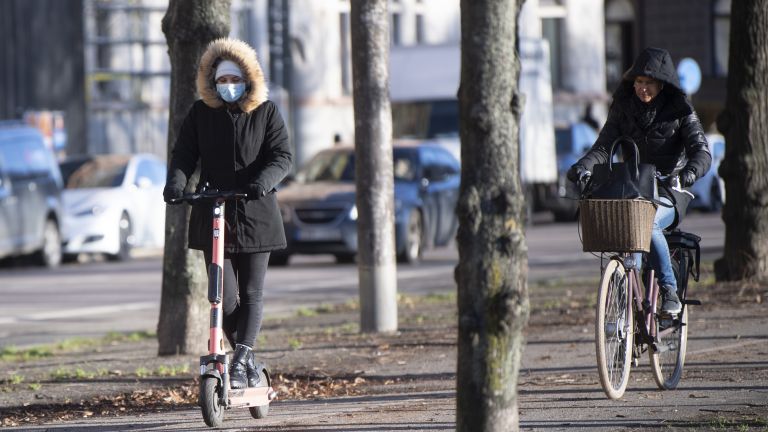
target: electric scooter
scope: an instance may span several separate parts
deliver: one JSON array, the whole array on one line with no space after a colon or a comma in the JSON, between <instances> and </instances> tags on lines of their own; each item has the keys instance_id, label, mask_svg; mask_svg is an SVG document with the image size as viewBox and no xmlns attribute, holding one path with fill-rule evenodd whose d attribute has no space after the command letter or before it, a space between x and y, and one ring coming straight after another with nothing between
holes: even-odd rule
<instances>
[{"instance_id":1,"label":"electric scooter","mask_svg":"<svg viewBox=\"0 0 768 432\"><path fill-rule=\"evenodd\" d=\"M229 358L224 348L224 334L222 325L223 315L222 301L223 297L223 277L225 221L224 220L225 202L246 199L246 193L203 188L200 192L183 196L170 202L172 204L182 203L211 205L213 214L212 235L212 261L208 270L208 299L210 303L210 332L208 344L208 354L200 357L200 382L199 403L205 423L211 427L220 427L223 423L225 409L248 407L253 418L258 419L264 418L268 415L270 402L276 398L277 393L271 386L271 379L267 368L262 364L256 364L259 375L259 386L242 389L231 389L229 383Z\"/></svg>"}]
</instances>

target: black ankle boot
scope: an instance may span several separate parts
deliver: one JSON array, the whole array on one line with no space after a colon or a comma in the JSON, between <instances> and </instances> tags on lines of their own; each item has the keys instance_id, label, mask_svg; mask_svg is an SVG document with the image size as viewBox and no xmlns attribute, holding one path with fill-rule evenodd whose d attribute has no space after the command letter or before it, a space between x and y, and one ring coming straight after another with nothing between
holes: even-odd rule
<instances>
[{"instance_id":1,"label":"black ankle boot","mask_svg":"<svg viewBox=\"0 0 768 432\"><path fill-rule=\"evenodd\" d=\"M248 384L246 362L247 364L252 357L251 349L247 346L239 344L236 344L236 348L234 353L230 370L230 388L235 389L239 389L246 388Z\"/></svg>"},{"instance_id":2,"label":"black ankle boot","mask_svg":"<svg viewBox=\"0 0 768 432\"><path fill-rule=\"evenodd\" d=\"M247 378L249 387L258 387L261 381L258 369L255 361L253 352L251 351L246 364Z\"/></svg>"}]
</instances>

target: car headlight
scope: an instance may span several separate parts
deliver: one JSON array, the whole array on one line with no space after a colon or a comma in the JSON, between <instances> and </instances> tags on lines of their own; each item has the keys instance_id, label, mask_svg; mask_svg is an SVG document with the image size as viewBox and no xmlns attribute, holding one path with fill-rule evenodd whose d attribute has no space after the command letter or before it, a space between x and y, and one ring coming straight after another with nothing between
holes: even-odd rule
<instances>
[{"instance_id":1,"label":"car headlight","mask_svg":"<svg viewBox=\"0 0 768 432\"><path fill-rule=\"evenodd\" d=\"M358 211L356 205L353 205L350 209L348 215L349 219L353 221L356 221L358 217Z\"/></svg>"},{"instance_id":2,"label":"car headlight","mask_svg":"<svg viewBox=\"0 0 768 432\"><path fill-rule=\"evenodd\" d=\"M82 210L74 214L75 217L84 217L97 216L105 212L105 208L99 205L96 205L92 207L84 210Z\"/></svg>"}]
</instances>

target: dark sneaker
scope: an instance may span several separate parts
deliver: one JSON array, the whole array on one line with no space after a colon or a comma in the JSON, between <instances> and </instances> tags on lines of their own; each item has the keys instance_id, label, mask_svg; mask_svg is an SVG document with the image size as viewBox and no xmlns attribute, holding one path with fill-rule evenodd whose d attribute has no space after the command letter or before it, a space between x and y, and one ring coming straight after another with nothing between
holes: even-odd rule
<instances>
[{"instance_id":1,"label":"dark sneaker","mask_svg":"<svg viewBox=\"0 0 768 432\"><path fill-rule=\"evenodd\" d=\"M682 306L674 287L667 286L663 286L660 288L662 296L662 303L661 308L662 312L669 314L677 314L681 312Z\"/></svg>"}]
</instances>

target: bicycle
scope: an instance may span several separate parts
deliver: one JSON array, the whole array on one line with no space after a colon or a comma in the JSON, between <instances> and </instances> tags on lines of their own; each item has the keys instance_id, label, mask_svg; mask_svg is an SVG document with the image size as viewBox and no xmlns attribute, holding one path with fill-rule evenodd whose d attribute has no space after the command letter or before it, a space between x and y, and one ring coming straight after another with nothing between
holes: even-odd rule
<instances>
[{"instance_id":1,"label":"bicycle","mask_svg":"<svg viewBox=\"0 0 768 432\"><path fill-rule=\"evenodd\" d=\"M223 219L225 214L225 202L245 199L247 194L239 192L203 188L200 193L186 194L180 198L172 200L168 204L179 204L183 202L191 204L211 204L213 214L212 233L212 261L208 270L208 299L210 303L210 330L208 344L208 354L200 357L200 384L199 403L205 423L211 427L222 427L225 409L248 407L252 417L256 419L264 418L268 415L270 402L276 398L277 394L271 386L271 379L267 368L262 364L257 365L260 386L241 389L231 389L229 385L229 357L224 349L224 335L222 327L223 313L222 307L223 291L223 276L225 223Z\"/></svg>"},{"instance_id":2,"label":"bicycle","mask_svg":"<svg viewBox=\"0 0 768 432\"><path fill-rule=\"evenodd\" d=\"M682 304L681 312L673 316L657 310L662 301L658 282L646 259L647 251L642 254L644 275L640 275L633 255L630 251L618 252L600 251L602 276L600 282L596 307L595 338L599 380L604 391L610 399L620 399L626 390L632 365L637 366L643 353L648 352L653 377L659 388L665 391L676 388L682 376L687 346L688 306L702 304L697 300L687 298L689 275L698 281L700 256L699 236L676 229L665 233L678 287L678 295ZM583 178L582 195L581 199L587 199L588 178Z\"/></svg>"}]
</instances>

